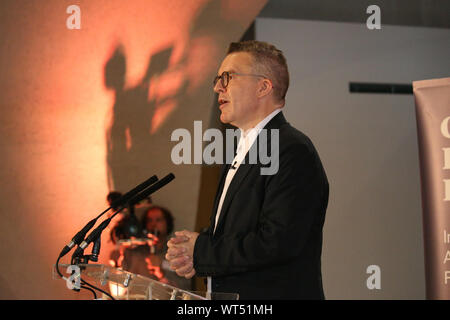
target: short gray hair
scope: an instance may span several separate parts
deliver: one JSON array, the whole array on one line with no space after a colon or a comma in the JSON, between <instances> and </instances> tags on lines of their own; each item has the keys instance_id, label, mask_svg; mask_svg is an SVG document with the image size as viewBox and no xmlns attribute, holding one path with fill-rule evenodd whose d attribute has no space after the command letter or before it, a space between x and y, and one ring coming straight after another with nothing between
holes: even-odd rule
<instances>
[{"instance_id":1,"label":"short gray hair","mask_svg":"<svg viewBox=\"0 0 450 320\"><path fill-rule=\"evenodd\" d=\"M234 42L230 44L227 54L239 52L247 52L252 56L256 64L255 68L263 71L268 78L273 82L273 88L275 97L284 102L289 85L289 73L286 59L282 51L278 49L273 45L262 41L251 40L249 41Z\"/></svg>"}]
</instances>

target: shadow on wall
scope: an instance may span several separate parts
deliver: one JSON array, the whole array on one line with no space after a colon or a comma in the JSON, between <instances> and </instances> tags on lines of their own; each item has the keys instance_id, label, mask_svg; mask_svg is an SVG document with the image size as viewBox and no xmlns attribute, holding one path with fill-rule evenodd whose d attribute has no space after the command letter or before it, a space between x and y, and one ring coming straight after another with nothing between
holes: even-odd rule
<instances>
[{"instance_id":1,"label":"shadow on wall","mask_svg":"<svg viewBox=\"0 0 450 320\"><path fill-rule=\"evenodd\" d=\"M192 128L194 119L208 121L213 103L213 93L211 80L216 74L217 63L224 55L231 35L237 34L242 28L240 24L223 16L221 1L211 1L202 7L193 22L184 42L182 56L174 62L175 43L150 54L147 70L141 81L133 87L126 87L126 48L118 45L104 67L105 86L115 94L111 123L107 133L107 156L108 182L110 190L125 190L148 175L162 168L167 171L174 165L170 158L171 150L174 145L170 140L171 132L177 128ZM208 93L211 93L211 100L205 101ZM208 123L203 125L204 130L210 123ZM228 27L224 34L224 26Z\"/></svg>"}]
</instances>

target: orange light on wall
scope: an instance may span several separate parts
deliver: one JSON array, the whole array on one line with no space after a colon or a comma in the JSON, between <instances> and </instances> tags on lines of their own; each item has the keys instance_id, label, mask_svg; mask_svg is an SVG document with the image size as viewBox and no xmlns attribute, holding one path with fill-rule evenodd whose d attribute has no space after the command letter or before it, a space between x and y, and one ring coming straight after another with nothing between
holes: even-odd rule
<instances>
[{"instance_id":1,"label":"orange light on wall","mask_svg":"<svg viewBox=\"0 0 450 320\"><path fill-rule=\"evenodd\" d=\"M125 192L144 180L152 172L175 172L178 181L156 195L161 204L170 203L180 227L194 226L198 195L199 168L177 168L166 159L170 156L170 143L167 132L196 118L209 121L212 90L204 90L216 68L227 41L239 39L244 27L240 23L228 26L229 19L222 16L221 4L228 1L187 0L169 0L159 1L137 0L126 2L119 0L76 1L81 11L81 29L68 29L66 25L68 2L57 0L16 0L2 2L0 25L2 38L0 83L2 87L0 127L0 142L3 152L0 169L3 214L0 229L5 249L1 253L5 262L0 265L0 273L9 275L0 289L0 298L49 299L74 298L62 283L51 280L51 267L61 249L84 224L106 208L106 195L113 188ZM112 77L119 82L107 83L105 66L119 47L125 67ZM98 262L108 264L108 253L113 247L106 232L102 238L102 253ZM253 12L239 12L249 24L266 1L253 0ZM152 83L149 87L141 88L143 78ZM17 239L29 239L26 243L17 244ZM190 188L184 188L185 181L190 181ZM172 201L173 193L177 193L177 201Z\"/></svg>"}]
</instances>

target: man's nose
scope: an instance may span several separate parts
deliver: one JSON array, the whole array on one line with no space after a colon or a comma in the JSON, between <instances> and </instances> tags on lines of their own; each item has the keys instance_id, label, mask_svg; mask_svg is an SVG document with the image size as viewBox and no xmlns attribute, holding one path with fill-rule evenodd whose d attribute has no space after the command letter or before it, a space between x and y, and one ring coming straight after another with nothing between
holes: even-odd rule
<instances>
[{"instance_id":1,"label":"man's nose","mask_svg":"<svg viewBox=\"0 0 450 320\"><path fill-rule=\"evenodd\" d=\"M214 86L214 88L213 88L216 93L222 93L226 91L226 90L222 85L220 79Z\"/></svg>"}]
</instances>

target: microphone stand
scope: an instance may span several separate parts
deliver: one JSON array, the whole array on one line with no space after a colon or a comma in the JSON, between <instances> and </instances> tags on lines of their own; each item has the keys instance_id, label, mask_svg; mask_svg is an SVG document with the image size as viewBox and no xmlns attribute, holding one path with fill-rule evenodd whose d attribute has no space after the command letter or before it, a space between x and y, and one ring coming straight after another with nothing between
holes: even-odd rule
<instances>
[{"instance_id":1,"label":"microphone stand","mask_svg":"<svg viewBox=\"0 0 450 320\"><path fill-rule=\"evenodd\" d=\"M97 260L91 260L91 255L84 255L84 249L79 246L78 247L74 252L71 259L71 264L88 264L90 260L96 262ZM98 231L98 235L94 237L93 241L98 242L96 241L100 241L101 233L104 229L114 217L124 209L127 207L128 203L125 203L127 204L121 206L119 210L118 210L109 218L104 221L103 220L104 228L102 229L98 229L98 228L93 232ZM97 244L97 247L94 243L95 250L98 250L97 259L98 259L98 255L100 250L100 244ZM93 250L94 252L94 247Z\"/></svg>"},{"instance_id":2,"label":"microphone stand","mask_svg":"<svg viewBox=\"0 0 450 320\"><path fill-rule=\"evenodd\" d=\"M94 238L94 244L90 255L84 255L84 250L79 247L77 249L73 254L71 258L71 265L78 265L81 271L87 268L84 266L80 266L80 264L88 264L90 261L97 262L100 251L101 243L101 232ZM116 299L111 295L105 291L87 282L80 277L81 283L87 286L80 286L80 288L91 289L90 291L96 290L108 296L112 300ZM123 205L120 209L113 214L109 219L111 219L124 209L127 205ZM79 291L80 289L73 288L75 291ZM96 293L94 296L96 297Z\"/></svg>"},{"instance_id":3,"label":"microphone stand","mask_svg":"<svg viewBox=\"0 0 450 320\"><path fill-rule=\"evenodd\" d=\"M146 188L145 190L132 196L130 195L121 208L114 213L111 217L103 221L76 249L71 258L71 264L79 265L80 264L88 264L90 260L95 262L98 261L98 255L100 250L100 239L102 231L106 228L112 219L128 205L133 205L151 194L167 184L176 177L171 173L166 176L152 185L147 184L143 189ZM80 277L81 282L86 285L105 294L113 300L115 300L110 294L88 283ZM93 241L95 242L91 255L84 255L84 249ZM144 183L148 183L153 178L157 178L154 176ZM57 264L62 255L60 253ZM81 265L80 269L86 268ZM59 271L57 272L62 276ZM91 260L96 258L97 260Z\"/></svg>"},{"instance_id":4,"label":"microphone stand","mask_svg":"<svg viewBox=\"0 0 450 320\"><path fill-rule=\"evenodd\" d=\"M101 243L101 235L99 235L94 241L93 247L90 255L82 255L84 254L74 256L72 257L73 261L72 265L73 264L77 265L80 264L88 264L90 260L91 261L94 262L98 262L98 258L100 253Z\"/></svg>"}]
</instances>

